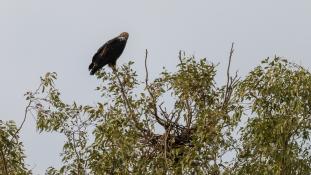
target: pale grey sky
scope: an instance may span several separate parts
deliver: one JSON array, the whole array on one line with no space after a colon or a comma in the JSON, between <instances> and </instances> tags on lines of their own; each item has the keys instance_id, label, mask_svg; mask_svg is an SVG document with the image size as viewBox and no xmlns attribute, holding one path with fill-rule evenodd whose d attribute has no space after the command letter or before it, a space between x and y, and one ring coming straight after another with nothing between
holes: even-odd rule
<instances>
[{"instance_id":1,"label":"pale grey sky","mask_svg":"<svg viewBox=\"0 0 311 175\"><path fill-rule=\"evenodd\" d=\"M0 99L0 120L7 120L13 119L20 125L26 104L23 96L24 92L34 89L39 83L39 77L49 71L56 71L59 76L56 84L63 94L63 98L70 103L74 100L83 104L94 104L99 96L94 90L98 82L94 77L90 76L87 68L93 54L104 42L126 30L130 35L127 46L118 63L122 64L131 60L136 62L136 67L139 74L144 74L142 69L145 49L149 49L150 55L149 59L150 73L154 78L164 66L171 70L175 69L178 51L183 50L198 57L205 57L215 63L220 63L217 81L221 82L225 79L223 74L232 40L236 43L233 69L238 69L241 75L245 75L265 57L279 55L306 67L311 67L311 0L260 0L255 1L245 0L161 0L153 1L133 0L129 1L83 0L55 0L51 1L33 0L22 1L14 0L0 0L0 80L1 84ZM22 140L25 146L28 164L36 174L43 174L48 166L58 166L60 162L59 154L62 148L63 141L61 136L54 134L38 134L35 129L35 121L30 115L22 131Z\"/></svg>"}]
</instances>

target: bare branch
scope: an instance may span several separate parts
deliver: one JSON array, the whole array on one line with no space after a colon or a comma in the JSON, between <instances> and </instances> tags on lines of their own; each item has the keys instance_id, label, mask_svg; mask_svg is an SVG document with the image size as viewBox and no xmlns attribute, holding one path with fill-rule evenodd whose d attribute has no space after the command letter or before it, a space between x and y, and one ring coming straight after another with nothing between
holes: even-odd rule
<instances>
[{"instance_id":1,"label":"bare branch","mask_svg":"<svg viewBox=\"0 0 311 175\"><path fill-rule=\"evenodd\" d=\"M231 46L230 52L229 54L229 58L227 70L226 75L227 73L227 79L225 91L223 104L222 107L223 108L224 108L230 99L233 89L234 88L233 85L236 85L237 77L237 72L235 76L236 77L231 77L230 74L230 70L232 58L234 51L234 41Z\"/></svg>"},{"instance_id":2,"label":"bare branch","mask_svg":"<svg viewBox=\"0 0 311 175\"><path fill-rule=\"evenodd\" d=\"M161 113L165 118L168 122L170 119L169 120L169 115L166 110L165 111L162 107L163 103L162 102L159 106L159 108L161 112ZM168 126L166 125L165 125L166 127Z\"/></svg>"},{"instance_id":3,"label":"bare branch","mask_svg":"<svg viewBox=\"0 0 311 175\"><path fill-rule=\"evenodd\" d=\"M167 125L167 124L164 120L159 117L157 109L157 103L156 99L150 89L150 86L148 82L148 75L149 75L148 71L147 62L148 55L148 51L146 48L145 57L145 71L146 75L145 82L146 88L149 94L152 99L153 107L153 115L158 123L164 127L168 126Z\"/></svg>"},{"instance_id":4,"label":"bare branch","mask_svg":"<svg viewBox=\"0 0 311 175\"><path fill-rule=\"evenodd\" d=\"M229 57L229 60L227 70L227 88L229 84L230 74L230 70L231 62L234 51L234 41L231 46Z\"/></svg>"},{"instance_id":5,"label":"bare branch","mask_svg":"<svg viewBox=\"0 0 311 175\"><path fill-rule=\"evenodd\" d=\"M183 63L182 60L182 55L181 57L182 51L180 49L178 57L181 64Z\"/></svg>"}]
</instances>

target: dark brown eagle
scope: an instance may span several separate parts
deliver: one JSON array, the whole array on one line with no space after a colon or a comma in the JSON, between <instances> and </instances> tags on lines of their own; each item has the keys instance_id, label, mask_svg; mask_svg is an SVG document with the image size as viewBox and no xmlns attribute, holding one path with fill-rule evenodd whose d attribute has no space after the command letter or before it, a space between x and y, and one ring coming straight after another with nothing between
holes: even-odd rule
<instances>
[{"instance_id":1,"label":"dark brown eagle","mask_svg":"<svg viewBox=\"0 0 311 175\"><path fill-rule=\"evenodd\" d=\"M108 64L109 66L114 67L118 58L120 57L126 45L127 40L129 36L130 35L126 32L124 32L119 35L119 36L112 39L107 42L101 47L98 50L95 54L92 59L92 63L89 66L90 74L93 75L100 69L106 65Z\"/></svg>"}]
</instances>

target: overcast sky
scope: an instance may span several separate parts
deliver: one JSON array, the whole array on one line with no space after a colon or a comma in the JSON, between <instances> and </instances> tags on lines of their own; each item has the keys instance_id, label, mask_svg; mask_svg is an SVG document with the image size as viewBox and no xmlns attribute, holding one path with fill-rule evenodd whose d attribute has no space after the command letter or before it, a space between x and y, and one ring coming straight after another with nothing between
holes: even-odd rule
<instances>
[{"instance_id":1,"label":"overcast sky","mask_svg":"<svg viewBox=\"0 0 311 175\"><path fill-rule=\"evenodd\" d=\"M94 104L98 98L98 94L94 90L98 82L94 77L90 76L87 68L93 54L104 42L116 36L126 30L130 35L127 46L118 63L122 64L131 60L136 62L135 66L139 74L143 74L144 49L148 49L150 54L149 61L151 76L155 77L164 66L173 71L177 62L177 56L179 49L199 58L205 57L212 62L220 63L217 81L222 82L225 78L224 72L228 57L231 41L236 43L232 69L239 70L240 75L244 75L257 65L263 58L276 55L281 56L309 68L311 64L311 0L305 0L233 0L203 0L199 1L173 0L142 1L134 0L127 1L83 0L55 0L51 1L33 0L22 1L14 0L0 0L0 80L1 84L0 99L0 120L15 120L19 125L23 119L24 109L26 104L23 95L26 91L35 89L39 83L39 77L49 71L56 71L59 77L56 84L62 93L62 97L70 104L73 100L83 104ZM48 166L60 166L59 154L62 149L63 140L62 136L56 134L36 133L34 117L29 116L23 129L21 136L25 146L28 164L36 174L43 174Z\"/></svg>"}]
</instances>

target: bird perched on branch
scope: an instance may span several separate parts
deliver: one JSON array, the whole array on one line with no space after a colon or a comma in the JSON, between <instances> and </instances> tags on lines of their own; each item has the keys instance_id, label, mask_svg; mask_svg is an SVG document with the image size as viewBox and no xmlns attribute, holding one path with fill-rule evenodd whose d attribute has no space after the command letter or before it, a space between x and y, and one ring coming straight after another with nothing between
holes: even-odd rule
<instances>
[{"instance_id":1,"label":"bird perched on branch","mask_svg":"<svg viewBox=\"0 0 311 175\"><path fill-rule=\"evenodd\" d=\"M106 65L108 64L110 67L114 67L118 58L120 57L126 45L127 40L129 36L130 35L126 32L122 32L120 35L112 39L107 42L101 47L98 50L95 54L92 59L92 63L89 66L90 74L93 75L100 69Z\"/></svg>"}]
</instances>

